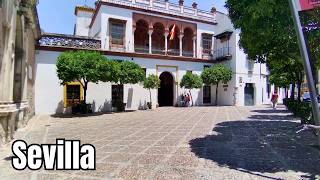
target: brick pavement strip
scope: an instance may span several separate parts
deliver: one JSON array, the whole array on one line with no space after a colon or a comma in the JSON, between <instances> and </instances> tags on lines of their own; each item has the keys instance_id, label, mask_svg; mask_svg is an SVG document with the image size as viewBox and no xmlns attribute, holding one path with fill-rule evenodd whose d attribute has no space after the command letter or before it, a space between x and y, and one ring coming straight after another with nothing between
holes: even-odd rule
<instances>
[{"instance_id":1,"label":"brick pavement strip","mask_svg":"<svg viewBox=\"0 0 320 180\"><path fill-rule=\"evenodd\" d=\"M97 149L97 171L48 171L42 170L33 172L29 170L16 172L11 166L11 155L10 144L0 150L0 179L113 179L224 179L313 179L320 174L320 151L311 146L315 139L311 132L304 132L300 134L295 133L300 122L283 109L273 110L265 106L260 107L205 107L183 108L162 108L152 111L143 111L109 114L97 116L68 118L45 116L37 116L30 121L27 127L18 131L15 135L16 139L22 139L29 143L55 143L56 138L78 139L85 143L92 143Z\"/></svg>"}]
</instances>

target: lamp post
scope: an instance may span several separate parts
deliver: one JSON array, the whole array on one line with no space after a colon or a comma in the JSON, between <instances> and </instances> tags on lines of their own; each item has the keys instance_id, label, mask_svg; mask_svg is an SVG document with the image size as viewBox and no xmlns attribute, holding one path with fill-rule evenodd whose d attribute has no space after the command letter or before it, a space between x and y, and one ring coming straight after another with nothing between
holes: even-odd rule
<instances>
[{"instance_id":1,"label":"lamp post","mask_svg":"<svg viewBox=\"0 0 320 180\"><path fill-rule=\"evenodd\" d=\"M292 14L294 19L295 27L298 37L298 42L301 54L303 61L302 60L306 74L307 80L307 82L310 94L312 109L313 116L316 124L316 126L320 126L320 118L319 107L314 83L314 79L312 73L309 56L307 49L305 38L302 29L302 27L298 11L299 11L297 6L300 2L295 2L298 0L289 0L289 2ZM318 137L318 146L320 146L320 134Z\"/></svg>"}]
</instances>

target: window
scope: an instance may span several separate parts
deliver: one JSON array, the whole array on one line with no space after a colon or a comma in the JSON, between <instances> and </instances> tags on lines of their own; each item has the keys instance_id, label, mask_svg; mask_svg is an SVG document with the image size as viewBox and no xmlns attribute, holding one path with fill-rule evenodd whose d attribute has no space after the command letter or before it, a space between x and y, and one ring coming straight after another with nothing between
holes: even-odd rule
<instances>
[{"instance_id":1,"label":"window","mask_svg":"<svg viewBox=\"0 0 320 180\"><path fill-rule=\"evenodd\" d=\"M80 103L83 99L83 89L80 83L74 82L75 83L70 83L66 85L65 86L65 92L64 103L65 107L71 107L75 105Z\"/></svg>"},{"instance_id":2,"label":"window","mask_svg":"<svg viewBox=\"0 0 320 180\"><path fill-rule=\"evenodd\" d=\"M211 104L211 86L207 86L207 85L203 87L203 104Z\"/></svg>"},{"instance_id":3,"label":"window","mask_svg":"<svg viewBox=\"0 0 320 180\"><path fill-rule=\"evenodd\" d=\"M110 20L110 39L111 45L115 45L124 46L125 36L125 21L114 20Z\"/></svg>"},{"instance_id":4,"label":"window","mask_svg":"<svg viewBox=\"0 0 320 180\"><path fill-rule=\"evenodd\" d=\"M209 54L211 54L212 48L212 35L208 34L202 34L202 42L203 52Z\"/></svg>"}]
</instances>

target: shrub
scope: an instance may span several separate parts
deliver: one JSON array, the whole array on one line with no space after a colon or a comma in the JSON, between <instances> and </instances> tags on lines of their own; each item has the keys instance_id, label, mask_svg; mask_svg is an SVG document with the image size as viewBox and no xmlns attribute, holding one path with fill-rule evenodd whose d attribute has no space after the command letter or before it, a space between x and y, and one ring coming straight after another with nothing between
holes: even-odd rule
<instances>
[{"instance_id":1,"label":"shrub","mask_svg":"<svg viewBox=\"0 0 320 180\"><path fill-rule=\"evenodd\" d=\"M283 102L285 106L286 106L288 110L292 112L294 116L301 118L301 123L304 124L315 124L312 114L312 108L310 104L311 103L301 102L297 100L285 99L284 98Z\"/></svg>"}]
</instances>

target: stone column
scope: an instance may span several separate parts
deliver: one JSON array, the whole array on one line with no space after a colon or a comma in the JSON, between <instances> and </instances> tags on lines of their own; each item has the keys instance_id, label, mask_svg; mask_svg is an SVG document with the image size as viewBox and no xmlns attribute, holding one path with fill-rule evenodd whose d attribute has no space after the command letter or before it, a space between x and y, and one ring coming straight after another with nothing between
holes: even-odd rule
<instances>
[{"instance_id":1,"label":"stone column","mask_svg":"<svg viewBox=\"0 0 320 180\"><path fill-rule=\"evenodd\" d=\"M153 7L153 0L150 0L150 7Z\"/></svg>"},{"instance_id":2,"label":"stone column","mask_svg":"<svg viewBox=\"0 0 320 180\"><path fill-rule=\"evenodd\" d=\"M149 33L148 31L149 35L149 54L152 54L152 37L153 29L149 29Z\"/></svg>"},{"instance_id":3,"label":"stone column","mask_svg":"<svg viewBox=\"0 0 320 180\"><path fill-rule=\"evenodd\" d=\"M179 0L180 10L183 15L184 12L184 0Z\"/></svg>"},{"instance_id":4,"label":"stone column","mask_svg":"<svg viewBox=\"0 0 320 180\"><path fill-rule=\"evenodd\" d=\"M166 8L166 10L170 10L169 9L170 3L169 5L169 0L165 0Z\"/></svg>"},{"instance_id":5,"label":"stone column","mask_svg":"<svg viewBox=\"0 0 320 180\"><path fill-rule=\"evenodd\" d=\"M165 34L165 55L169 54L168 53L168 37L170 33L169 34L169 30L166 30L164 36Z\"/></svg>"},{"instance_id":6,"label":"stone column","mask_svg":"<svg viewBox=\"0 0 320 180\"><path fill-rule=\"evenodd\" d=\"M135 34L136 26L134 25L132 29L132 35L133 33L132 40L132 52L135 52Z\"/></svg>"},{"instance_id":7,"label":"stone column","mask_svg":"<svg viewBox=\"0 0 320 180\"><path fill-rule=\"evenodd\" d=\"M198 14L198 5L194 0L192 6L194 8L195 16L199 15Z\"/></svg>"},{"instance_id":8,"label":"stone column","mask_svg":"<svg viewBox=\"0 0 320 180\"><path fill-rule=\"evenodd\" d=\"M135 4L136 2L136 0L132 0L132 3Z\"/></svg>"},{"instance_id":9,"label":"stone column","mask_svg":"<svg viewBox=\"0 0 320 180\"><path fill-rule=\"evenodd\" d=\"M215 47L214 48L215 44L215 38L216 37L212 36L212 45L211 52L212 50L212 55L214 55Z\"/></svg>"},{"instance_id":10,"label":"stone column","mask_svg":"<svg viewBox=\"0 0 320 180\"><path fill-rule=\"evenodd\" d=\"M180 34L179 38L180 44L179 49L180 47L180 56L183 56L183 36L185 35L181 34Z\"/></svg>"},{"instance_id":11,"label":"stone column","mask_svg":"<svg viewBox=\"0 0 320 180\"><path fill-rule=\"evenodd\" d=\"M196 58L197 57L196 50L196 37L197 39L196 34L193 38L193 57Z\"/></svg>"}]
</instances>

